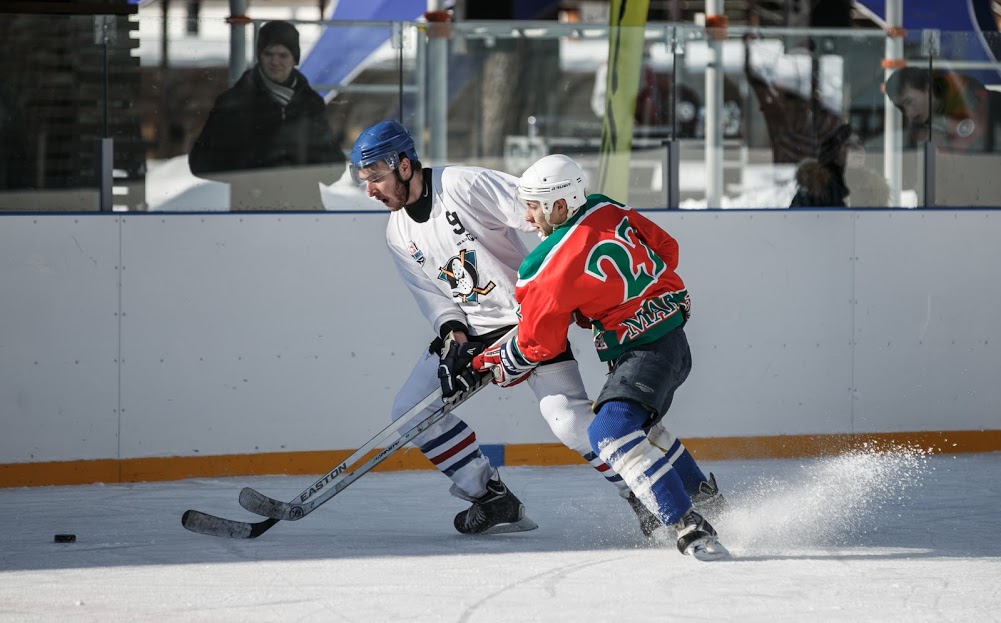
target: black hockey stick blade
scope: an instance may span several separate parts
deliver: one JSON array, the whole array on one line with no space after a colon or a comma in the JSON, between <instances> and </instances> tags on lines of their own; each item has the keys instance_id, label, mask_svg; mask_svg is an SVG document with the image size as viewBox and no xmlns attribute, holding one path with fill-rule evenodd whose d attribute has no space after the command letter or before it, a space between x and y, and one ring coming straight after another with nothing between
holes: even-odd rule
<instances>
[{"instance_id":1,"label":"black hockey stick blade","mask_svg":"<svg viewBox=\"0 0 1001 623\"><path fill-rule=\"evenodd\" d=\"M211 536L239 539L252 539L258 537L281 520L273 518L268 518L260 522L252 523L225 519L195 510L187 510L182 516L182 526L190 531Z\"/></svg>"},{"instance_id":2,"label":"black hockey stick blade","mask_svg":"<svg viewBox=\"0 0 1001 623\"><path fill-rule=\"evenodd\" d=\"M301 507L297 507L285 502L272 498L249 487L245 487L240 492L239 501L240 505L247 510L259 515L276 520L284 519L293 521L302 518L304 514Z\"/></svg>"}]
</instances>

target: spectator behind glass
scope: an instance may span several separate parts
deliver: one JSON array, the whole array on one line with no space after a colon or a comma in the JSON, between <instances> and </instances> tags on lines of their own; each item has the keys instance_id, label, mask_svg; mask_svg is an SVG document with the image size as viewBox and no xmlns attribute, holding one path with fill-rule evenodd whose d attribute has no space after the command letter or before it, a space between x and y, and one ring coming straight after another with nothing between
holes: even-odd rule
<instances>
[{"instance_id":1,"label":"spectator behind glass","mask_svg":"<svg viewBox=\"0 0 1001 623\"><path fill-rule=\"evenodd\" d=\"M279 168L301 167L345 162L346 158L337 145L326 117L326 108L322 97L311 88L305 76L294 67L300 62L299 33L291 23L273 20L260 28L256 47L258 63L242 75L236 84L217 98L200 135L189 154L189 167L195 175L232 183L233 206L260 209L296 208L301 199L286 203L288 197L319 181L332 182L316 177L327 169L327 176L331 177L333 169L329 167L315 167L311 177L300 173L295 179L261 176L260 169ZM311 186L308 202L319 205L319 187ZM255 170L255 175L219 176L213 173ZM250 201L255 205L241 205Z\"/></svg>"},{"instance_id":2,"label":"spectator behind glass","mask_svg":"<svg viewBox=\"0 0 1001 623\"><path fill-rule=\"evenodd\" d=\"M798 167L796 173L797 191L789 207L846 207L848 196L850 192L845 180L846 167L861 168L865 155L861 142L849 124L842 124L836 128L822 140L817 159L805 159Z\"/></svg>"},{"instance_id":3,"label":"spectator behind glass","mask_svg":"<svg viewBox=\"0 0 1001 623\"><path fill-rule=\"evenodd\" d=\"M929 120L932 133L932 140L941 149L956 152L1001 150L1001 94L987 89L977 79L954 72L939 70L930 71L915 67L905 67L891 74L885 84L885 94L903 114L911 145L928 140Z\"/></svg>"}]
</instances>

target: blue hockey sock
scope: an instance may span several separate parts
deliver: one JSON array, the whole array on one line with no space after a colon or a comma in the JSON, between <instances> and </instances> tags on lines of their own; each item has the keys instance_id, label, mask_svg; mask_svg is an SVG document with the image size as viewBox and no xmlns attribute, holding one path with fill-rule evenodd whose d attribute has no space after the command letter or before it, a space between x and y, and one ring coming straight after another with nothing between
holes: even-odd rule
<instances>
[{"instance_id":1,"label":"blue hockey sock","mask_svg":"<svg viewBox=\"0 0 1001 623\"><path fill-rule=\"evenodd\" d=\"M595 452L627 482L635 495L667 525L675 524L691 507L691 500L686 492L680 476L663 450L651 443L642 427L648 415L644 407L630 401L611 401L604 403L588 429L589 439Z\"/></svg>"},{"instance_id":2,"label":"blue hockey sock","mask_svg":"<svg viewBox=\"0 0 1001 623\"><path fill-rule=\"evenodd\" d=\"M699 491L699 487L707 478L683 443L659 424L650 429L650 441L665 451L679 475L689 496L693 495Z\"/></svg>"},{"instance_id":3,"label":"blue hockey sock","mask_svg":"<svg viewBox=\"0 0 1001 623\"><path fill-rule=\"evenodd\" d=\"M681 443L679 439L675 443L667 453L668 457L673 457L673 465L681 480L685 489L689 496L693 495L699 491L699 485L708 479L699 467L690 453Z\"/></svg>"}]
</instances>

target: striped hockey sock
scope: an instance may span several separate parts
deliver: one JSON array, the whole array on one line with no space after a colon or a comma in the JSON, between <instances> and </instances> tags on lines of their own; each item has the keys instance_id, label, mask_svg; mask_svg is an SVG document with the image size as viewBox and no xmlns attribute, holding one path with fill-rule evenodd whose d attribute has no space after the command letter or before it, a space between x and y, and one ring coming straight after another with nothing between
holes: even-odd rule
<instances>
[{"instance_id":1,"label":"striped hockey sock","mask_svg":"<svg viewBox=\"0 0 1001 623\"><path fill-rule=\"evenodd\" d=\"M629 492L628 486L621 476L613 471L594 451L580 452L584 459L600 474L610 483L614 485L618 489L621 496L626 497Z\"/></svg>"},{"instance_id":2,"label":"striped hockey sock","mask_svg":"<svg viewBox=\"0 0 1001 623\"><path fill-rule=\"evenodd\" d=\"M649 441L642 426L648 415L645 409L638 404L628 401L609 401L602 406L588 430L592 446L602 460L610 465L623 479L638 498L667 525L675 524L691 507L691 501L685 490L679 475L673 466L671 457Z\"/></svg>"},{"instance_id":3,"label":"striped hockey sock","mask_svg":"<svg viewBox=\"0 0 1001 623\"><path fill-rule=\"evenodd\" d=\"M652 443L662 449L671 459L675 469L680 477L689 496L697 495L700 486L707 478L683 443L658 423L650 429L648 437Z\"/></svg>"},{"instance_id":4,"label":"striped hockey sock","mask_svg":"<svg viewBox=\"0 0 1001 623\"><path fill-rule=\"evenodd\" d=\"M422 440L419 449L440 471L452 480L456 487L470 496L477 497L484 493L486 484L493 472L488 459L482 454L474 431L463 421L454 417L447 417L448 423L437 431L437 424L430 432L437 433L428 440Z\"/></svg>"}]
</instances>

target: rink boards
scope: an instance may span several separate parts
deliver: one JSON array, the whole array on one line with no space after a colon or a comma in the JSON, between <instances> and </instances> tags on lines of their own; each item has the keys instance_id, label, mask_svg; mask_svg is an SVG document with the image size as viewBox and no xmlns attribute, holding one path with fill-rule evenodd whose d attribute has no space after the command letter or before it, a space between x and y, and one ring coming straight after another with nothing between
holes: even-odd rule
<instances>
[{"instance_id":1,"label":"rink boards","mask_svg":"<svg viewBox=\"0 0 1001 623\"><path fill-rule=\"evenodd\" d=\"M153 480L231 474L323 472L385 425L394 393L433 335L391 266L384 240L385 213L0 215L0 418L0 486ZM917 443L945 452L1001 450L1001 244L1001 211L957 210L646 212L680 240L682 274L693 296L693 316L688 328L695 366L668 416L670 428L702 456L717 458L812 455L839 451L848 444L881 441ZM490 455L508 465L560 464L580 460L556 444L526 388L490 388L462 411ZM595 396L604 378L584 331L573 328L570 335L590 393ZM388 469L427 467L417 451L392 456Z\"/></svg>"}]
</instances>

